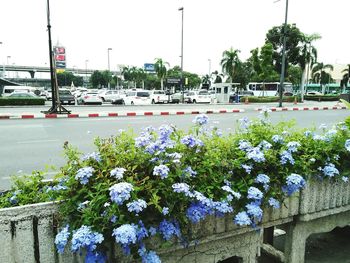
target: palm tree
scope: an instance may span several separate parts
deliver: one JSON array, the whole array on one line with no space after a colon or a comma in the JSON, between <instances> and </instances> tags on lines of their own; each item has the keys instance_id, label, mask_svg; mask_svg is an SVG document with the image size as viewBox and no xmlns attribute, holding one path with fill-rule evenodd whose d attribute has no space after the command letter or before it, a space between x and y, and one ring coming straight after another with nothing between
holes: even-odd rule
<instances>
[{"instance_id":1,"label":"palm tree","mask_svg":"<svg viewBox=\"0 0 350 263\"><path fill-rule=\"evenodd\" d=\"M330 82L331 77L330 73L328 73L324 70L328 69L331 71L333 71L334 67L333 66L329 64L325 64L320 62L315 64L312 69L312 75L314 82L321 84L322 90L323 95L325 91L325 84Z\"/></svg>"},{"instance_id":2,"label":"palm tree","mask_svg":"<svg viewBox=\"0 0 350 263\"><path fill-rule=\"evenodd\" d=\"M306 34L302 37L304 37L304 42L303 42L299 52L298 63L300 67L302 72L301 81L301 99L303 102L303 97L305 89L304 87L305 85L305 75L307 80L308 79L309 67L310 64L314 64L317 60L317 49L313 46L311 44L312 42L321 38L322 37L318 34L306 35ZM307 67L307 71L306 73L306 69Z\"/></svg>"},{"instance_id":3,"label":"palm tree","mask_svg":"<svg viewBox=\"0 0 350 263\"><path fill-rule=\"evenodd\" d=\"M220 63L220 64L222 67L222 71L229 76L231 82L233 82L234 74L236 70L241 64L241 62L238 56L238 53L241 51L237 49L233 50L232 46L229 50L225 50L222 55L223 57Z\"/></svg>"},{"instance_id":4,"label":"palm tree","mask_svg":"<svg viewBox=\"0 0 350 263\"><path fill-rule=\"evenodd\" d=\"M203 76L202 79L202 85L207 87L209 88L211 84L211 79L209 75L207 74Z\"/></svg>"},{"instance_id":5,"label":"palm tree","mask_svg":"<svg viewBox=\"0 0 350 263\"><path fill-rule=\"evenodd\" d=\"M342 90L343 94L347 88L348 83L350 78L349 74L350 72L350 64L347 64L347 68L343 70L342 69L342 73L345 73L342 78L341 83L341 87L343 87L343 92Z\"/></svg>"},{"instance_id":6,"label":"palm tree","mask_svg":"<svg viewBox=\"0 0 350 263\"><path fill-rule=\"evenodd\" d=\"M156 60L154 67L157 75L160 80L161 84L161 90L163 90L163 81L166 76L167 72L167 70L166 65L170 66L169 63L164 61L160 58L156 58L155 60Z\"/></svg>"}]
</instances>

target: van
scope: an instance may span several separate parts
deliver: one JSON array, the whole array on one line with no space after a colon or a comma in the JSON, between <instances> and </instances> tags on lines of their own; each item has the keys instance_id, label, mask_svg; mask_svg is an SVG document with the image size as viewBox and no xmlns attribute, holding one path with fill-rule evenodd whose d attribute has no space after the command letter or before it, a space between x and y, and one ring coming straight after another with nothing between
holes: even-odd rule
<instances>
[{"instance_id":1,"label":"van","mask_svg":"<svg viewBox=\"0 0 350 263\"><path fill-rule=\"evenodd\" d=\"M13 93L14 92L20 92L22 93L27 92L34 93L39 89L35 87L25 86L4 86L3 89L3 91L1 95L4 97L6 97Z\"/></svg>"}]
</instances>

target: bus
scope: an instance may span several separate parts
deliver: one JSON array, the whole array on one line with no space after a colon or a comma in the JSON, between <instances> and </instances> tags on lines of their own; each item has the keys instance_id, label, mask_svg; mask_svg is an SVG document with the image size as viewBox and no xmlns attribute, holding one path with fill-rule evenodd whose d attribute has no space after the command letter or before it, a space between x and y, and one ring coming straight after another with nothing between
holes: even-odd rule
<instances>
[{"instance_id":1,"label":"bus","mask_svg":"<svg viewBox=\"0 0 350 263\"><path fill-rule=\"evenodd\" d=\"M3 90L1 95L4 97L8 96L13 93L16 92L24 92L37 93L38 89L37 87L25 86L5 86L4 85ZM40 95L40 92L39 93Z\"/></svg>"},{"instance_id":2,"label":"bus","mask_svg":"<svg viewBox=\"0 0 350 263\"><path fill-rule=\"evenodd\" d=\"M278 82L251 82L247 84L247 90L253 92L254 96L278 96L279 94L279 89L280 83ZM293 90L292 83L286 82L284 82L284 88L283 92L284 94L293 95Z\"/></svg>"}]
</instances>

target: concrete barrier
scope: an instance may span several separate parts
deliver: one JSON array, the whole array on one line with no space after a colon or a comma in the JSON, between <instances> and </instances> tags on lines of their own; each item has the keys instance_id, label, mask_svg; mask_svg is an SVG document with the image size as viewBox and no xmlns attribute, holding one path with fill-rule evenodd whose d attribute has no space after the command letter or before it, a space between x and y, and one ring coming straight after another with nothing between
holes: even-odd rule
<instances>
[{"instance_id":1,"label":"concrete barrier","mask_svg":"<svg viewBox=\"0 0 350 263\"><path fill-rule=\"evenodd\" d=\"M333 183L325 181L308 183L307 187L301 193L285 200L280 209L269 208L264 210L264 216L261 224L255 229L248 227L239 227L233 224L233 215L227 215L221 218L209 217L198 224L192 226L191 230L197 238L197 242L191 242L187 248L177 244L167 249L161 248L161 240L153 239L149 241L150 249L155 249L161 258L163 262L190 262L213 263L233 257L239 257L243 263L255 263L263 245L263 229L272 228L276 226L284 225L287 232L285 248L285 253L274 251L273 246L268 247L272 254L277 254L281 261L293 263L304 263L305 241L310 234L329 231L338 226L344 226L350 224L350 185L342 182ZM57 225L58 203L42 203L0 210L0 263L14 263L41 262L46 263L83 262L83 257L78 254L72 254L67 248L63 255L58 255L54 246L54 239L57 232ZM123 256L116 244L111 244L113 255L109 255L111 262L131 262L130 258Z\"/></svg>"}]
</instances>

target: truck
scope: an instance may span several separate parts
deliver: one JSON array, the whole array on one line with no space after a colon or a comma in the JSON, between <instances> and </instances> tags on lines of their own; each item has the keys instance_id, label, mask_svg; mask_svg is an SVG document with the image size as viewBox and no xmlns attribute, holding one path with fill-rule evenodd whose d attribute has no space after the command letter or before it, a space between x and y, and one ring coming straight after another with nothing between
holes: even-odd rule
<instances>
[{"instance_id":1,"label":"truck","mask_svg":"<svg viewBox=\"0 0 350 263\"><path fill-rule=\"evenodd\" d=\"M150 93L151 102L152 104L161 103L167 103L169 102L169 98L170 96L166 94L166 92L162 90L151 90Z\"/></svg>"}]
</instances>

